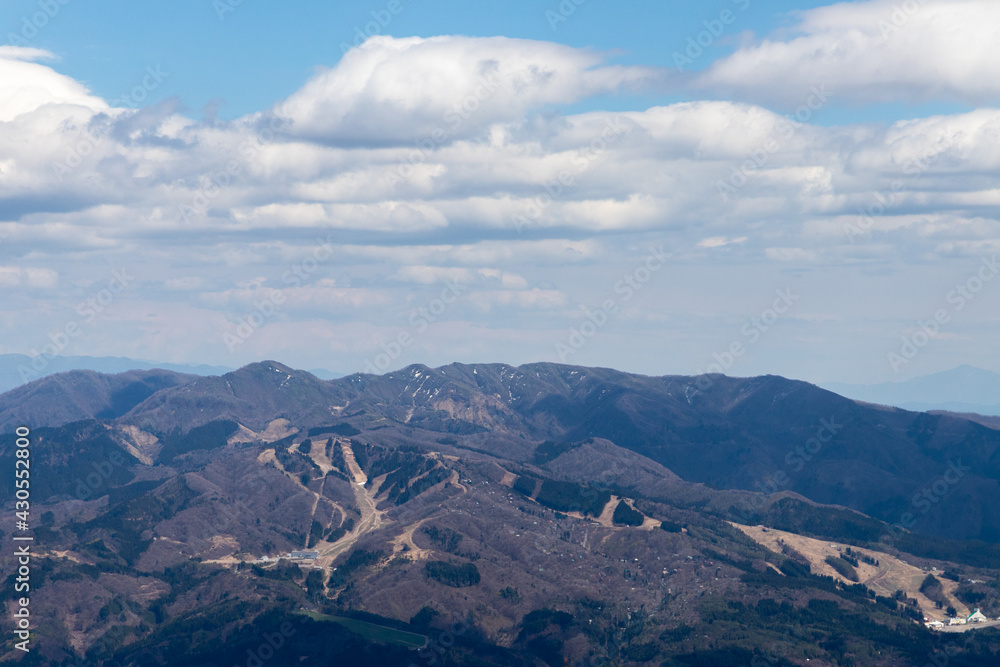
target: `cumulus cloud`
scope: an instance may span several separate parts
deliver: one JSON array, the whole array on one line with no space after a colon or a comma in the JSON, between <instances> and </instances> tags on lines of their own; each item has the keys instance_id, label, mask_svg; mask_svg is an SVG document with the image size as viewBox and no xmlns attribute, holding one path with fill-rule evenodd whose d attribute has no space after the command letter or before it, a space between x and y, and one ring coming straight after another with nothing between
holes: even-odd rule
<instances>
[{"instance_id":1,"label":"cumulus cloud","mask_svg":"<svg viewBox=\"0 0 1000 667\"><path fill-rule=\"evenodd\" d=\"M24 114L38 110L46 105L73 105L95 110L107 109L108 105L101 99L92 95L86 87L69 77L59 74L51 68L36 62L42 60L53 60L55 55L40 49L9 46L0 46L0 122L10 121Z\"/></svg>"},{"instance_id":2,"label":"cumulus cloud","mask_svg":"<svg viewBox=\"0 0 1000 667\"><path fill-rule=\"evenodd\" d=\"M453 36L397 39L377 35L346 54L337 66L317 75L275 109L278 114L291 120L295 136L342 145L388 145L423 140L430 146L477 135L496 122L520 122L526 113L551 105L566 104L598 94L652 86L665 75L652 68L607 66L603 54L552 43L502 37L476 38Z\"/></svg>"},{"instance_id":3,"label":"cumulus cloud","mask_svg":"<svg viewBox=\"0 0 1000 667\"><path fill-rule=\"evenodd\" d=\"M662 84L657 71L609 66L601 54L554 44L497 38L450 37L427 39L373 38L272 110L230 122L189 120L170 105L136 110L112 108L44 62L44 52L0 50L0 91L23 79L40 84L25 94L0 96L0 248L5 256L0 285L43 290L106 274L97 259L131 267L144 282L128 292L149 341L163 342L178 330L153 312L201 313L196 335L218 334L211 344L223 350L221 334L274 288L286 297L261 334L243 347L247 361L301 325L333 346L349 322L375 324L392 334L407 323L412 309L436 297L448 279L469 288L437 325L465 318L464 336L488 321L511 330L535 327L559 338L570 304L599 304L614 293L614 282L655 242L694 272L721 257L734 264L792 271L807 265L841 266L967 258L999 248L1000 110L990 108L898 122L827 127L798 122L748 101L690 101L636 111L557 114L552 107L628 87ZM735 85L746 99L759 88L762 101L802 102L790 92L800 74L784 60L803 66L808 82L827 59L847 58L850 48L807 59L804 43L826 30L835 36L867 24L864 49L910 50L907 41L940 6L927 0L909 24L879 43L876 3L841 5L802 14L802 37L745 48L702 74L705 87ZM639 300L658 289L651 285L622 311L622 322L641 311L650 322L675 322L672 314ZM856 67L857 85L841 79L830 90L865 101L877 73ZM913 100L932 89L928 70L891 94ZM66 295L63 313L52 311L51 327L73 316L74 299ZM452 129L446 117L472 98L466 119ZM489 75L496 81L488 100L475 95ZM422 142L440 127L448 132L440 141ZM849 57L829 73L853 68ZM975 67L988 67L993 55L984 55ZM719 283L714 272L699 283ZM931 67L919 56L913 67Z\"/></svg>"},{"instance_id":4,"label":"cumulus cloud","mask_svg":"<svg viewBox=\"0 0 1000 667\"><path fill-rule=\"evenodd\" d=\"M422 153L414 168L400 175L415 149L369 137L366 144L345 146L297 135L313 107L293 105L296 121L270 130L263 115L226 123L198 124L167 109L119 110L77 105L44 105L0 124L0 217L12 223L13 243L52 248L52 239L78 250L121 249L147 238L185 245L195 239L231 244L216 257L239 265L261 261L245 241L282 240L308 246L318 234L346 246L394 246L422 239L426 265L497 265L493 257L516 257L511 241L565 244L538 259L551 264L575 261L565 240L572 238L583 258L596 256L590 235L664 231L695 250L725 245L748 256L786 260L790 255L766 250L825 240L818 256L834 251L831 239L850 246L864 236L927 226L920 220L899 221L920 206L926 215L981 216L998 201L992 176L1000 166L996 145L1000 130L1000 112L991 109L876 126L821 127L792 122L762 107L736 102L687 102L633 112L538 117L528 126L516 126L535 106L607 90L633 75L606 72L595 54L556 45L535 45L523 53L505 39L379 40L349 53L344 63L307 84L291 97L356 110L356 120L380 114L377 98L422 114L426 87L396 89L377 70L401 71L410 59L431 71L445 59L472 68L471 50L489 55L509 87L528 62L549 62L554 83L545 86L529 78L520 95L504 94L482 112L496 115L487 140L456 140ZM850 219L898 182L892 204L852 235L843 233ZM319 94L326 77L363 76L374 79L370 86L341 87ZM969 233L992 234L988 226L978 225ZM370 64L369 71L350 61L353 57Z\"/></svg>"},{"instance_id":5,"label":"cumulus cloud","mask_svg":"<svg viewBox=\"0 0 1000 667\"><path fill-rule=\"evenodd\" d=\"M839 103L958 101L973 104L1000 103L1000 55L996 48L996 27L1000 22L1000 5L990 0L873 0L866 2L845 2L798 13L799 21L788 39L769 39L742 48L715 63L694 79L695 88L737 95L743 99L794 108L804 103L814 86L827 85Z\"/></svg>"}]
</instances>

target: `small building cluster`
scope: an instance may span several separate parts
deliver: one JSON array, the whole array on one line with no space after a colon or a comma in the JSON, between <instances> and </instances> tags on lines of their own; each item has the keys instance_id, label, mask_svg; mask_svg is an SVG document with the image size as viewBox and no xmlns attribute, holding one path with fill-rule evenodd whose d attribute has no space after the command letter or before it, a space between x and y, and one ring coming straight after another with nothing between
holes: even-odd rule
<instances>
[{"instance_id":1,"label":"small building cluster","mask_svg":"<svg viewBox=\"0 0 1000 667\"><path fill-rule=\"evenodd\" d=\"M958 626L963 625L984 623L989 622L989 618L980 612L982 611L978 608L966 617L956 617L948 619L947 625L943 621L933 620L925 622L926 627L930 629L940 629L946 626ZM1000 617L996 620L1000 621Z\"/></svg>"},{"instance_id":2,"label":"small building cluster","mask_svg":"<svg viewBox=\"0 0 1000 667\"><path fill-rule=\"evenodd\" d=\"M286 555L276 557L272 558L265 555L257 560L261 563L274 562L285 559L292 560L317 560L319 556L319 553L315 551L293 551Z\"/></svg>"}]
</instances>

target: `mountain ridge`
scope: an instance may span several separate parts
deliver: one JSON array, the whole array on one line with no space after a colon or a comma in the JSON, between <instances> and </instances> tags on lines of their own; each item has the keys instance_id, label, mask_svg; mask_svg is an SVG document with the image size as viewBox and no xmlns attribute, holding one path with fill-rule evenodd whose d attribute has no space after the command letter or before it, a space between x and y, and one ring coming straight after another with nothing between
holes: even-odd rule
<instances>
[{"instance_id":1,"label":"mountain ridge","mask_svg":"<svg viewBox=\"0 0 1000 667\"><path fill-rule=\"evenodd\" d=\"M86 370L107 374L123 373L132 370L169 370L177 373L204 376L221 375L238 369L229 366L198 363L181 363L161 362L119 357L61 356L42 355L35 357L22 354L0 354L0 394L35 380L55 374L78 370ZM319 367L310 372L323 379L334 379L343 375Z\"/></svg>"},{"instance_id":2,"label":"mountain ridge","mask_svg":"<svg viewBox=\"0 0 1000 667\"><path fill-rule=\"evenodd\" d=\"M800 381L768 375L755 378L650 376L557 364L452 364L435 369L417 364L382 376L356 374L328 382L273 361L265 360L217 377L183 377L152 392L111 421L158 435L187 432L227 419L257 433L279 418L309 429L342 422L361 428L373 425L465 436L480 434L530 440L579 441L599 437L648 458L688 481L722 489L792 491L819 503L844 506L891 522L918 508L910 499L956 464L976 469L946 490L948 505L1000 503L1000 432L954 415L918 413L868 406ZM958 520L946 513L918 512L915 530L957 539L979 537L1000 542L1000 518L966 510ZM0 425L12 428L13 399L31 403L30 393L0 396ZM99 416L77 411L73 419Z\"/></svg>"},{"instance_id":3,"label":"mountain ridge","mask_svg":"<svg viewBox=\"0 0 1000 667\"><path fill-rule=\"evenodd\" d=\"M33 528L38 546L32 596L39 664L70 665L84 657L95 664L224 664L228 650L288 622L299 628L270 664L411 664L394 637L414 645L462 628L443 662L484 665L585 664L744 665L767 659L768 664L919 664L947 641L918 625L922 617L945 618L944 605L1000 613L1000 540L994 539L999 432L952 415L929 415L857 403L806 383L773 376L755 378L648 376L559 364L413 366L382 376L357 374L329 382L269 360L211 378L137 370L117 377L81 372L49 377L0 397L0 413L30 420ZM970 666L994 664L1000 643L978 631L969 643ZM918 576L932 567L951 576L941 590L924 589ZM902 519L913 495L930 508L914 524ZM41 406L66 423L41 427L27 411ZM0 438L0 465L14 467L15 438ZM775 630L790 623L805 633L775 646ZM0 478L0 501L11 504L16 493L12 476ZM0 565L15 564L6 551Z\"/></svg>"}]
</instances>

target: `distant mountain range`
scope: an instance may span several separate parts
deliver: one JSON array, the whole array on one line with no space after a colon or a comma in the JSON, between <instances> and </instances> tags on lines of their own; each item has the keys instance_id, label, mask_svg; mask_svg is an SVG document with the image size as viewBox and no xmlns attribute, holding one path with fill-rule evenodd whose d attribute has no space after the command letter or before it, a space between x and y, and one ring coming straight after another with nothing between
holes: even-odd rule
<instances>
[{"instance_id":1,"label":"distant mountain range","mask_svg":"<svg viewBox=\"0 0 1000 667\"><path fill-rule=\"evenodd\" d=\"M848 398L920 412L943 411L991 416L1000 416L1000 374L966 365L954 369L902 382L890 382L868 385L833 382L816 385ZM0 394L25 384L25 377L29 381L72 370L87 370L107 374L124 373L128 371L162 369L182 374L202 376L221 376L237 369L221 365L195 364L180 364L139 360L123 357L94 357L80 356L47 358L33 363L31 357L19 354L0 355ZM342 378L346 374L315 367L307 372L322 380L332 380Z\"/></svg>"},{"instance_id":2,"label":"distant mountain range","mask_svg":"<svg viewBox=\"0 0 1000 667\"><path fill-rule=\"evenodd\" d=\"M427 643L447 665L591 665L923 665L949 641L918 624L927 615L943 618L947 607L1000 615L1000 432L957 415L920 413L857 402L809 384L778 377L653 377L559 364L411 366L382 376L357 374L329 380L267 360L216 377L143 369L111 375L82 370L51 375L0 396L0 470L16 470L18 425L30 428L31 529L36 539L31 601L37 664L174 665L259 664L281 666L328 664L402 665L425 662L410 650ZM975 632L949 665L997 665L1000 641ZM12 512L20 486L13 474L0 476L0 504ZM0 572L14 572L18 566L12 550L0 551ZM13 604L13 573L0 590L0 603ZM17 657L9 642L0 652L0 663ZM267 647L272 660L258 651L268 637L282 640ZM309 559L275 560L306 549ZM790 623L801 632L778 635Z\"/></svg>"},{"instance_id":3,"label":"distant mountain range","mask_svg":"<svg viewBox=\"0 0 1000 667\"><path fill-rule=\"evenodd\" d=\"M135 371L113 376L81 371L58 374L0 395L0 430L11 430L21 423L54 427L85 419L109 419L156 434L185 432L227 419L258 433L277 419L286 419L306 430L351 415L363 415L362 422L466 436L489 434L528 441L572 442L600 437L659 464L686 480L722 489L798 493L816 502L841 505L890 522L909 508L911 496L956 460L976 467L948 497L948 503L1000 506L1000 432L954 415L932 415L859 403L810 384L774 376L740 379L721 375L648 377L610 370L542 363L513 367L502 364L451 365L433 369L418 364L381 376L355 374L329 382L269 360L218 376L202 377L163 371ZM1000 542L1000 514L963 512L958 516L938 512L921 514L913 529L952 539L984 538Z\"/></svg>"},{"instance_id":4,"label":"distant mountain range","mask_svg":"<svg viewBox=\"0 0 1000 667\"><path fill-rule=\"evenodd\" d=\"M1000 416L1000 374L966 365L951 370L900 382L892 382L870 385L860 385L841 383L821 383L822 387L846 397L872 403L894 406L916 411L942 410L959 413L973 413L991 416Z\"/></svg>"},{"instance_id":5,"label":"distant mountain range","mask_svg":"<svg viewBox=\"0 0 1000 667\"><path fill-rule=\"evenodd\" d=\"M236 370L231 367L219 365L193 364L179 364L138 360L124 357L114 357L62 356L33 358L23 354L2 354L0 358L0 394L18 387L29 381L72 370L86 370L109 374L122 373L133 370L144 370L161 369L180 373L207 376L224 374ZM311 373L325 380L333 379L342 375L323 369L312 369Z\"/></svg>"}]
</instances>

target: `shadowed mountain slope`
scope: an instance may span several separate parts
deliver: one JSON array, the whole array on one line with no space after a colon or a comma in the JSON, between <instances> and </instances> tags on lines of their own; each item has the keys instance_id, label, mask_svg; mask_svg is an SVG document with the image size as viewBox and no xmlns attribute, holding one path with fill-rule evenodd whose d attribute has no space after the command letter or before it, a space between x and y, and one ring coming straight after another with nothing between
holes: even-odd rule
<instances>
[{"instance_id":1,"label":"shadowed mountain slope","mask_svg":"<svg viewBox=\"0 0 1000 667\"><path fill-rule=\"evenodd\" d=\"M71 371L53 375L12 390L0 396L0 429L9 431L25 423L36 428L43 426L59 426L66 423L86 419L114 419L124 414L160 390L190 382L195 376L160 370L136 370L113 375L103 374L91 371Z\"/></svg>"}]
</instances>

